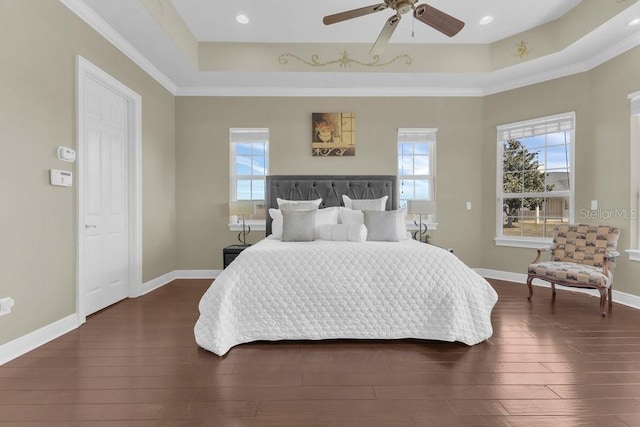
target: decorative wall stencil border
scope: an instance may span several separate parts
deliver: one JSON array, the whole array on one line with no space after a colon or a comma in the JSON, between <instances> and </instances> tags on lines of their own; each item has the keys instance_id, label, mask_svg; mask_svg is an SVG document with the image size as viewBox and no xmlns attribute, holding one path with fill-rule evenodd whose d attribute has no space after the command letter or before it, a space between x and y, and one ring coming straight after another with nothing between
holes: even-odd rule
<instances>
[{"instance_id":1,"label":"decorative wall stencil border","mask_svg":"<svg viewBox=\"0 0 640 427\"><path fill-rule=\"evenodd\" d=\"M512 55L521 59L529 55L532 51L533 50L528 47L528 41L521 40L521 41L515 44L516 48L516 52Z\"/></svg>"},{"instance_id":2,"label":"decorative wall stencil border","mask_svg":"<svg viewBox=\"0 0 640 427\"><path fill-rule=\"evenodd\" d=\"M307 65L317 67L338 64L342 68L350 67L353 64L370 67L377 67L386 66L402 59L404 59L406 65L411 65L412 59L408 54L401 54L386 62L380 62L380 55L373 55L373 61L367 63L359 61L350 57L350 55L347 51L343 51L338 59L331 60L326 62L320 62L319 55L315 54L310 55L312 60L308 61L294 54L286 53L281 54L278 60L279 63L285 65L289 63L289 58L295 59Z\"/></svg>"}]
</instances>

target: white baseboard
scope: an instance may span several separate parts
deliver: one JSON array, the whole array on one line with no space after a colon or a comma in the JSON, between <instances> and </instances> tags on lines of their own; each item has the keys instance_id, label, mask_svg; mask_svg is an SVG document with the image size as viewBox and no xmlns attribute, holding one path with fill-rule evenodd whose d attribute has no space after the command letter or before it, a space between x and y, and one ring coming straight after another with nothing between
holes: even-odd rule
<instances>
[{"instance_id":1,"label":"white baseboard","mask_svg":"<svg viewBox=\"0 0 640 427\"><path fill-rule=\"evenodd\" d=\"M77 316L75 313L64 318L54 322L28 334L13 340L1 346L0 347L0 366L41 346L67 333L76 329L79 325Z\"/></svg>"},{"instance_id":2,"label":"white baseboard","mask_svg":"<svg viewBox=\"0 0 640 427\"><path fill-rule=\"evenodd\" d=\"M215 279L220 274L221 270L174 270L159 277L151 280L143 284L141 288L141 291L138 296L144 295L169 283L174 280L179 279Z\"/></svg>"},{"instance_id":3,"label":"white baseboard","mask_svg":"<svg viewBox=\"0 0 640 427\"><path fill-rule=\"evenodd\" d=\"M0 366L61 336L78 328L80 325L77 314L75 313L0 346ZM146 294L167 284L176 279L202 278L203 279L214 279L220 274L221 270L174 270L159 277L143 284L140 291L139 296Z\"/></svg>"},{"instance_id":4,"label":"white baseboard","mask_svg":"<svg viewBox=\"0 0 640 427\"><path fill-rule=\"evenodd\" d=\"M174 272L176 275L175 279L215 279L221 272L221 270L175 270Z\"/></svg>"},{"instance_id":5,"label":"white baseboard","mask_svg":"<svg viewBox=\"0 0 640 427\"><path fill-rule=\"evenodd\" d=\"M139 295L137 296L142 296L167 284L176 279L175 270L170 272L149 281L142 284Z\"/></svg>"},{"instance_id":6,"label":"white baseboard","mask_svg":"<svg viewBox=\"0 0 640 427\"><path fill-rule=\"evenodd\" d=\"M486 278L507 281L520 284L526 284L527 278L526 274L479 268L473 268L477 273ZM619 291L614 288L612 294L613 303L614 302L640 310L640 296L634 295ZM572 291L584 293L598 297L601 296L597 290L593 289L571 288ZM533 280L533 285L550 288L550 283L536 279Z\"/></svg>"}]
</instances>

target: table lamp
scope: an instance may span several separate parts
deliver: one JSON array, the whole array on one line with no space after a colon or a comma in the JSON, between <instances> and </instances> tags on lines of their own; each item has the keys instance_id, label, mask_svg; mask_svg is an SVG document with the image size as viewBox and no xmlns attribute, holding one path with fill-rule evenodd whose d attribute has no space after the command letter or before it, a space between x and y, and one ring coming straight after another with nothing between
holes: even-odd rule
<instances>
[{"instance_id":1,"label":"table lamp","mask_svg":"<svg viewBox=\"0 0 640 427\"><path fill-rule=\"evenodd\" d=\"M245 215L250 215L254 214L255 210L254 203L251 201L235 201L229 203L229 215L233 217L233 215L242 217L242 231L238 235L238 240L244 245L246 245L246 236L250 233L251 229L245 222Z\"/></svg>"},{"instance_id":2,"label":"table lamp","mask_svg":"<svg viewBox=\"0 0 640 427\"><path fill-rule=\"evenodd\" d=\"M418 226L418 230L414 232L413 236L414 240L422 241L422 235L425 234L424 242L427 243L427 236L426 234L428 230L426 224L422 223L422 215L428 215L431 207L431 202L424 200L409 200L407 203L407 210L409 214L418 215L419 217L419 222L413 222Z\"/></svg>"}]
</instances>

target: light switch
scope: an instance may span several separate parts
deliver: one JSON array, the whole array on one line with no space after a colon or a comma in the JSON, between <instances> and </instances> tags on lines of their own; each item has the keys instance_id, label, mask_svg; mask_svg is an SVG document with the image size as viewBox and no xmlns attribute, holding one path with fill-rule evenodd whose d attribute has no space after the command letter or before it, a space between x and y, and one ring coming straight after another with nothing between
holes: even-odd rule
<instances>
[{"instance_id":1,"label":"light switch","mask_svg":"<svg viewBox=\"0 0 640 427\"><path fill-rule=\"evenodd\" d=\"M598 208L598 201L596 200L591 200L590 205L590 209L593 210L597 210Z\"/></svg>"},{"instance_id":2,"label":"light switch","mask_svg":"<svg viewBox=\"0 0 640 427\"><path fill-rule=\"evenodd\" d=\"M15 303L13 299L9 297L7 298L0 299L0 316L11 313L11 308L13 307Z\"/></svg>"},{"instance_id":3,"label":"light switch","mask_svg":"<svg viewBox=\"0 0 640 427\"><path fill-rule=\"evenodd\" d=\"M72 187L72 180L73 176L72 172L68 171L51 169L50 172L50 181L51 185L58 186Z\"/></svg>"},{"instance_id":4,"label":"light switch","mask_svg":"<svg viewBox=\"0 0 640 427\"><path fill-rule=\"evenodd\" d=\"M466 208L467 210L471 210L471 202L466 202Z\"/></svg>"}]
</instances>

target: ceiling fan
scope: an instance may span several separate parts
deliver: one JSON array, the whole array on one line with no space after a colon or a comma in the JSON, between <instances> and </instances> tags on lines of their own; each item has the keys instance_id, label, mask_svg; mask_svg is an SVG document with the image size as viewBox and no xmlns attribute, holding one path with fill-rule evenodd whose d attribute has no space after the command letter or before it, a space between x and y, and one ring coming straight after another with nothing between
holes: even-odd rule
<instances>
[{"instance_id":1,"label":"ceiling fan","mask_svg":"<svg viewBox=\"0 0 640 427\"><path fill-rule=\"evenodd\" d=\"M384 3L373 5L326 16L322 19L325 25L329 25L377 12L390 8L394 10L396 14L390 17L387 21L373 46L370 51L370 55L376 55L382 52L387 44L403 15L413 9L413 17L450 37L454 36L464 27L465 23L429 5L425 4L415 5L418 0L384 0Z\"/></svg>"}]
</instances>

